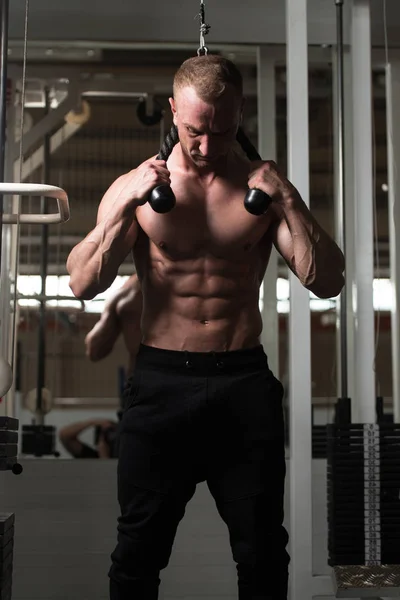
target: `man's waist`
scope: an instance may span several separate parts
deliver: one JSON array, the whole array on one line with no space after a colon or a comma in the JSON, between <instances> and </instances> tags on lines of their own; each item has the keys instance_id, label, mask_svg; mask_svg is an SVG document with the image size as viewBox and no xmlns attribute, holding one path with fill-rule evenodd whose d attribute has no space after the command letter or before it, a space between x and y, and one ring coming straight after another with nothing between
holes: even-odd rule
<instances>
[{"instance_id":1,"label":"man's waist","mask_svg":"<svg viewBox=\"0 0 400 600\"><path fill-rule=\"evenodd\" d=\"M259 312L252 315L240 313L235 317L213 318L193 319L177 314L171 309L167 315L145 312L142 317L142 340L143 344L154 347L179 351L183 349L192 352L233 351L253 348L259 345L262 328L262 321Z\"/></svg>"},{"instance_id":2,"label":"man's waist","mask_svg":"<svg viewBox=\"0 0 400 600\"><path fill-rule=\"evenodd\" d=\"M261 344L252 347L223 351L214 350L204 351L191 351L183 349L178 350L141 344L139 348L136 365L136 369L150 369L159 370L176 371L188 374L193 373L203 374L235 372L246 370L268 369L268 364L267 357Z\"/></svg>"}]
</instances>

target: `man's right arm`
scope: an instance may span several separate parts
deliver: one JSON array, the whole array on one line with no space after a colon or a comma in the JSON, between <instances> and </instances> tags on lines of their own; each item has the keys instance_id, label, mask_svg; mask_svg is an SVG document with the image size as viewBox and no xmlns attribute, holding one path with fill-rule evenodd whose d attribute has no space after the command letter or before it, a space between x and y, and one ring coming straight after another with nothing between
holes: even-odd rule
<instances>
[{"instance_id":1,"label":"man's right arm","mask_svg":"<svg viewBox=\"0 0 400 600\"><path fill-rule=\"evenodd\" d=\"M140 329L141 306L142 306L140 285L136 274L134 274L118 289L113 294L106 302L103 311L99 320L85 338L86 354L90 360L96 362L106 357L112 350L121 332L128 329L129 341L128 349L130 348L134 340L131 340L132 334L136 329Z\"/></svg>"},{"instance_id":2,"label":"man's right arm","mask_svg":"<svg viewBox=\"0 0 400 600\"><path fill-rule=\"evenodd\" d=\"M70 275L70 286L75 296L81 299L92 299L99 293L108 289L116 277L119 267L133 247L137 236L137 224L134 217L136 207L133 202L120 202L120 194L123 189L126 176L122 176L113 183L104 196L99 207L96 226L71 252L67 261L67 269Z\"/></svg>"},{"instance_id":3,"label":"man's right arm","mask_svg":"<svg viewBox=\"0 0 400 600\"><path fill-rule=\"evenodd\" d=\"M92 299L99 293L106 290L113 282L120 266L135 244L138 232L138 227L135 217L136 208L146 202L149 192L158 185L170 184L169 174L165 161L152 159L144 162L136 169L117 179L107 191L102 200L99 207L96 226L71 252L67 261L67 269L70 275L70 286L75 296L81 299Z\"/></svg>"}]
</instances>

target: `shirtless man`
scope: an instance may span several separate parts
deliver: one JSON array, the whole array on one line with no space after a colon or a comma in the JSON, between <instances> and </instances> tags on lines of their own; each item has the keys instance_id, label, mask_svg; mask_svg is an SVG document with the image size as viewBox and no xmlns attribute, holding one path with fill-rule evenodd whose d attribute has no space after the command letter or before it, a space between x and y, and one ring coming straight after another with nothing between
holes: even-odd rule
<instances>
[{"instance_id":1,"label":"shirtless man","mask_svg":"<svg viewBox=\"0 0 400 600\"><path fill-rule=\"evenodd\" d=\"M122 333L129 357L129 374L133 373L135 362L141 339L141 331L140 324L142 308L142 295L137 275L133 274L106 302L103 311L99 320L85 338L86 354L89 359L94 362L100 361L110 354L120 334Z\"/></svg>"},{"instance_id":2,"label":"shirtless man","mask_svg":"<svg viewBox=\"0 0 400 600\"><path fill-rule=\"evenodd\" d=\"M68 261L71 288L78 298L92 298L111 284L122 261L132 249L143 294L142 337L134 375L129 384L130 401L122 420L118 474L118 489L121 514L118 526L118 541L109 575L111 600L157 600L160 572L168 563L176 529L198 482L206 481L227 526L234 559L237 564L239 600L282 600L287 598L288 565L287 534L282 525L285 467L282 404L283 387L271 372L260 342L262 323L258 305L259 293L273 243L302 284L321 298L338 296L344 284L344 258L339 248L314 219L296 189L270 160L251 163L236 152L235 138L243 110L242 79L235 65L219 56L210 55L191 58L182 65L174 78L174 97L169 101L180 139L167 162L151 158L112 184L100 204L96 228L71 252ZM178 203L170 213L156 214L146 201L151 190L159 184L171 184ZM243 201L248 186L261 189L274 199L266 214L257 218L244 210Z\"/></svg>"}]
</instances>

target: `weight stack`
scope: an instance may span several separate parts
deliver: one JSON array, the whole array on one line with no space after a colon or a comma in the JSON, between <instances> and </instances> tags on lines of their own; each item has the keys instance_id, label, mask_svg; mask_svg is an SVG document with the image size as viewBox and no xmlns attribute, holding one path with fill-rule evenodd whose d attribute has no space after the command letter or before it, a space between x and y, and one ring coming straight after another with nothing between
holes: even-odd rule
<instances>
[{"instance_id":1,"label":"weight stack","mask_svg":"<svg viewBox=\"0 0 400 600\"><path fill-rule=\"evenodd\" d=\"M385 590L400 587L400 425L388 423L384 424L336 424L327 426L327 483L328 505L328 564L334 568L336 577L348 590L353 587Z\"/></svg>"},{"instance_id":2,"label":"weight stack","mask_svg":"<svg viewBox=\"0 0 400 600\"><path fill-rule=\"evenodd\" d=\"M0 600L11 600L12 596L12 585L13 563L14 533L14 513L0 513Z\"/></svg>"},{"instance_id":3,"label":"weight stack","mask_svg":"<svg viewBox=\"0 0 400 600\"><path fill-rule=\"evenodd\" d=\"M12 470L14 474L19 474L23 471L21 465L19 465L17 457L18 451L18 432L19 422L17 419L10 417L4 416L0 418L0 471L8 470Z\"/></svg>"},{"instance_id":4,"label":"weight stack","mask_svg":"<svg viewBox=\"0 0 400 600\"><path fill-rule=\"evenodd\" d=\"M327 459L327 425L312 425L312 459Z\"/></svg>"}]
</instances>

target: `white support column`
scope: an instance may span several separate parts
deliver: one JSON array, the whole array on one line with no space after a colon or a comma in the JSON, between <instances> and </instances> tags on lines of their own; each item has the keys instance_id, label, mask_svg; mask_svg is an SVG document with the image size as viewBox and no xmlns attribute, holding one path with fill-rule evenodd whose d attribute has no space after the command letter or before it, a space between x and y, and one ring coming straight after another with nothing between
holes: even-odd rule
<instances>
[{"instance_id":1,"label":"white support column","mask_svg":"<svg viewBox=\"0 0 400 600\"><path fill-rule=\"evenodd\" d=\"M0 355L6 359L10 364L9 345L10 310L10 276L9 272L10 264L11 232L11 226L3 225L2 238L2 259L0 277ZM0 404L0 416L8 415L6 401L3 397L3 400ZM6 213L9 209L9 200L4 198L4 207Z\"/></svg>"},{"instance_id":2,"label":"white support column","mask_svg":"<svg viewBox=\"0 0 400 600\"><path fill-rule=\"evenodd\" d=\"M309 292L300 283L291 273L290 281L289 352L290 442L290 491L291 579L291 599L312 600L312 509L311 430L311 382L310 313ZM307 0L286 0L287 77L288 147L288 156L289 178L298 189L304 201L309 205L309 124L308 101L308 56L307 33Z\"/></svg>"},{"instance_id":3,"label":"white support column","mask_svg":"<svg viewBox=\"0 0 400 600\"><path fill-rule=\"evenodd\" d=\"M373 234L373 174L372 131L372 80L370 18L370 0L353 0L351 19L353 120L354 180L355 218L355 270L356 292L354 297L356 318L355 327L355 391L353 421L367 423L374 423L376 398L374 364L375 346L373 295L374 261Z\"/></svg>"},{"instance_id":4,"label":"white support column","mask_svg":"<svg viewBox=\"0 0 400 600\"><path fill-rule=\"evenodd\" d=\"M267 47L258 47L257 55L258 127L258 152L263 159L276 161L276 96L275 73L275 61ZM278 273L278 254L273 247L268 267L263 283L263 308L262 312L263 328L261 340L268 357L269 365L274 374L279 378L279 322L277 310L277 294L276 290Z\"/></svg>"},{"instance_id":5,"label":"white support column","mask_svg":"<svg viewBox=\"0 0 400 600\"><path fill-rule=\"evenodd\" d=\"M344 233L346 250L346 269L345 273L347 293L346 298L347 342L347 371L348 395L352 400L355 395L355 319L352 292L355 286L355 253L354 242L355 220L354 193L354 165L353 142L353 111L352 88L352 72L351 53L345 49L343 64L344 88L344 113L345 133L344 137L345 151L344 155L345 169L345 181L344 185L345 197L345 229ZM337 114L337 101L336 47L333 51L333 92L334 114L334 133L338 131ZM337 389L340 390L341 372L341 357L340 336L337 335ZM338 152L337 135L334 135L334 157L335 185L338 185ZM335 209L336 240L339 238L340 217ZM339 298L337 314L339 314Z\"/></svg>"},{"instance_id":6,"label":"white support column","mask_svg":"<svg viewBox=\"0 0 400 600\"><path fill-rule=\"evenodd\" d=\"M13 259L13 246L15 245L16 227L11 225L3 225L2 240L3 243L1 273L0 274L0 352L11 365L12 363L12 353L11 349L12 339L12 325L13 321L12 302L14 266ZM14 101L15 87L13 84L12 89L12 96L7 109L7 140L5 152L5 181L14 181L13 174L12 163L9 151L10 141L13 142L15 126L15 112ZM15 416L14 396L15 378L11 388L0 405L0 415ZM13 212L13 201L11 196L4 197L4 213Z\"/></svg>"},{"instance_id":7,"label":"white support column","mask_svg":"<svg viewBox=\"0 0 400 600\"><path fill-rule=\"evenodd\" d=\"M388 213L389 221L390 267L393 305L391 316L392 368L393 372L392 376L393 388L392 392L394 417L396 423L400 423L400 383L399 379L400 331L399 311L400 307L400 190L399 174L398 170L400 166L400 120L399 116L400 96L400 59L396 59L386 67L387 132L388 165L389 209Z\"/></svg>"}]
</instances>

